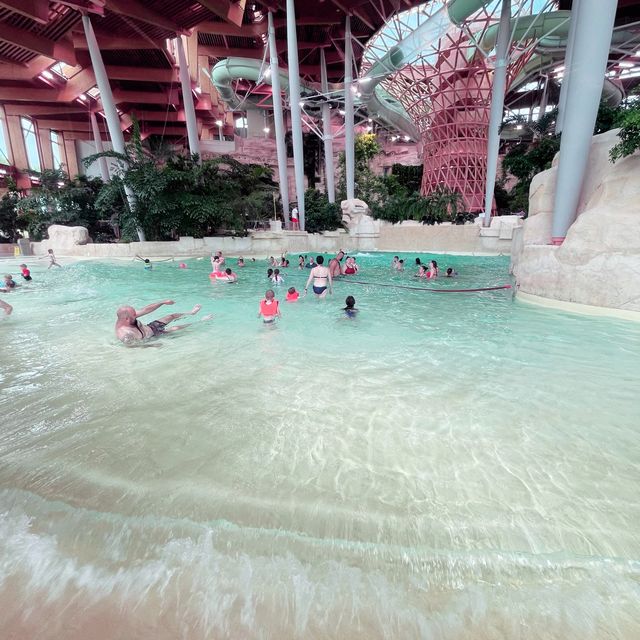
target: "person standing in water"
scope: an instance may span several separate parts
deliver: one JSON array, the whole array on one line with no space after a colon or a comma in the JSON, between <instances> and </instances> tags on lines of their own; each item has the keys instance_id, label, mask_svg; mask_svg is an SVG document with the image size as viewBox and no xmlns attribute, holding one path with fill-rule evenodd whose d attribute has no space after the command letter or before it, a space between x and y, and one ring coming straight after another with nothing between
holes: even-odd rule
<instances>
[{"instance_id":1,"label":"person standing in water","mask_svg":"<svg viewBox=\"0 0 640 640\"><path fill-rule=\"evenodd\" d=\"M198 314L202 305L195 305L191 312L169 314L146 325L138 321L139 317L153 312L163 305L174 305L174 300L166 300L161 302L150 304L139 310L127 305L117 309L117 320L115 326L116 337L127 346L168 333L178 331L186 328L191 325L180 325L172 327L165 326L170 323L185 316ZM210 320L213 315L207 315L203 320Z\"/></svg>"},{"instance_id":2,"label":"person standing in water","mask_svg":"<svg viewBox=\"0 0 640 640\"><path fill-rule=\"evenodd\" d=\"M316 260L317 266L311 269L304 291L307 292L309 284L313 279L313 291L317 298L323 298L326 296L327 290L332 294L332 275L330 269L323 266L324 260L324 256L317 256Z\"/></svg>"},{"instance_id":3,"label":"person standing in water","mask_svg":"<svg viewBox=\"0 0 640 640\"><path fill-rule=\"evenodd\" d=\"M47 255L40 257L39 260L41 259L48 258L50 262L49 263L48 269L49 269L53 266L61 267L63 265L60 265L57 261L54 253L52 249L48 249L47 254Z\"/></svg>"},{"instance_id":4,"label":"person standing in water","mask_svg":"<svg viewBox=\"0 0 640 640\"><path fill-rule=\"evenodd\" d=\"M345 255L344 251L340 250L336 255L336 256L329 261L329 271L332 278L334 278L337 276L342 275L342 267L341 262Z\"/></svg>"},{"instance_id":5,"label":"person standing in water","mask_svg":"<svg viewBox=\"0 0 640 640\"><path fill-rule=\"evenodd\" d=\"M265 292L265 298L260 302L258 316L263 318L263 323L267 324L271 324L275 323L276 318L281 318L278 300L275 297L274 291L270 289Z\"/></svg>"},{"instance_id":6,"label":"person standing in water","mask_svg":"<svg viewBox=\"0 0 640 640\"><path fill-rule=\"evenodd\" d=\"M346 306L343 309L346 317L352 319L357 316L358 310L355 306L356 302L354 296L348 296L345 301Z\"/></svg>"}]
</instances>

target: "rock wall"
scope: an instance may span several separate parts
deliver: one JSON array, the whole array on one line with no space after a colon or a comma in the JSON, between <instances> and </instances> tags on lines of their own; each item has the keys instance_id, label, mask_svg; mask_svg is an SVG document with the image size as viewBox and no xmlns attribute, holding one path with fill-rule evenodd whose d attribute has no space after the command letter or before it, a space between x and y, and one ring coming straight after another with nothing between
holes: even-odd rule
<instances>
[{"instance_id":1,"label":"rock wall","mask_svg":"<svg viewBox=\"0 0 640 640\"><path fill-rule=\"evenodd\" d=\"M530 189L529 217L515 236L512 251L512 269L520 291L537 296L564 301L640 312L640 152L611 164L608 153L617 140L617 130L594 136L577 217L561 247L549 245L557 174L557 155L551 169L535 176Z\"/></svg>"}]
</instances>

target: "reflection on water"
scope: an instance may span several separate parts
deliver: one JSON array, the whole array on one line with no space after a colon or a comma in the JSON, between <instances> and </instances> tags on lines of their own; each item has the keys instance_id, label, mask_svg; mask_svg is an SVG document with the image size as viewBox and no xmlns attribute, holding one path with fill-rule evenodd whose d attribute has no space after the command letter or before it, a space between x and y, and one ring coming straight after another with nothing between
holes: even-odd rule
<instances>
[{"instance_id":1,"label":"reflection on water","mask_svg":"<svg viewBox=\"0 0 640 640\"><path fill-rule=\"evenodd\" d=\"M520 306L506 293L441 295L340 282L332 299L283 304L279 326L266 331L255 315L266 286L262 264L246 267L237 286L210 285L205 261L191 261L187 271L167 262L146 273L138 265L79 263L53 273L36 272L32 291L11 294L15 317L1 324L0 416L0 607L5 637L26 638L472 638L634 638L640 635L637 585L640 578L638 414L640 326ZM198 301L215 319L163 340L159 349L126 349L113 340L114 307L126 302L139 306L171 296L177 303L171 310L188 310ZM505 282L506 259L439 257L461 273L454 283L441 280L434 286L466 288ZM390 274L387 255L360 256L362 281L413 284L410 274ZM340 310L350 293L362 311L355 322L343 322ZM306 272L290 271L286 283L302 289Z\"/></svg>"}]
</instances>

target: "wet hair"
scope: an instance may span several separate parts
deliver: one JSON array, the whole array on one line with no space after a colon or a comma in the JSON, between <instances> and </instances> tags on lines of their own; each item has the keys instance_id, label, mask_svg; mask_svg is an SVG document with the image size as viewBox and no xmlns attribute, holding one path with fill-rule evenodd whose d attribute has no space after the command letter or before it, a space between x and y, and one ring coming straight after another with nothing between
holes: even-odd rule
<instances>
[{"instance_id":1,"label":"wet hair","mask_svg":"<svg viewBox=\"0 0 640 640\"><path fill-rule=\"evenodd\" d=\"M280 273L279 269L276 268L273 273L275 275L279 275Z\"/></svg>"},{"instance_id":2,"label":"wet hair","mask_svg":"<svg viewBox=\"0 0 640 640\"><path fill-rule=\"evenodd\" d=\"M317 264L322 265L324 262L324 257L320 255L316 257L316 260Z\"/></svg>"},{"instance_id":3,"label":"wet hair","mask_svg":"<svg viewBox=\"0 0 640 640\"><path fill-rule=\"evenodd\" d=\"M225 271L225 272L227 275L231 275L232 274L232 270L229 268L228 267Z\"/></svg>"},{"instance_id":4,"label":"wet hair","mask_svg":"<svg viewBox=\"0 0 640 640\"><path fill-rule=\"evenodd\" d=\"M349 297L348 295L345 301L346 307L350 309L354 307L356 302L354 297L350 295Z\"/></svg>"},{"instance_id":5,"label":"wet hair","mask_svg":"<svg viewBox=\"0 0 640 640\"><path fill-rule=\"evenodd\" d=\"M288 293L291 294L292 294L296 292L295 287L291 287L288 289Z\"/></svg>"},{"instance_id":6,"label":"wet hair","mask_svg":"<svg viewBox=\"0 0 640 640\"><path fill-rule=\"evenodd\" d=\"M417 265L421 265L421 259L418 257L416 257L415 260L415 264Z\"/></svg>"},{"instance_id":7,"label":"wet hair","mask_svg":"<svg viewBox=\"0 0 640 640\"><path fill-rule=\"evenodd\" d=\"M216 255L213 258L214 263L219 261L219 257L220 256ZM147 261L146 259L145 262Z\"/></svg>"},{"instance_id":8,"label":"wet hair","mask_svg":"<svg viewBox=\"0 0 640 640\"><path fill-rule=\"evenodd\" d=\"M265 298L268 299L273 299L275 296L274 290L270 289L265 292Z\"/></svg>"},{"instance_id":9,"label":"wet hair","mask_svg":"<svg viewBox=\"0 0 640 640\"><path fill-rule=\"evenodd\" d=\"M400 259L399 262L400 264L404 264L404 259Z\"/></svg>"},{"instance_id":10,"label":"wet hair","mask_svg":"<svg viewBox=\"0 0 640 640\"><path fill-rule=\"evenodd\" d=\"M453 272L453 268L449 267L446 271L447 275L451 275Z\"/></svg>"},{"instance_id":11,"label":"wet hair","mask_svg":"<svg viewBox=\"0 0 640 640\"><path fill-rule=\"evenodd\" d=\"M431 265L432 263L433 267L437 269L438 267L437 261L433 260L431 260Z\"/></svg>"},{"instance_id":12,"label":"wet hair","mask_svg":"<svg viewBox=\"0 0 640 640\"><path fill-rule=\"evenodd\" d=\"M299 255L299 259L303 259L304 261L305 257L306 256L301 255Z\"/></svg>"},{"instance_id":13,"label":"wet hair","mask_svg":"<svg viewBox=\"0 0 640 640\"><path fill-rule=\"evenodd\" d=\"M144 259L144 261L146 264L150 263L150 260L148 259Z\"/></svg>"},{"instance_id":14,"label":"wet hair","mask_svg":"<svg viewBox=\"0 0 640 640\"><path fill-rule=\"evenodd\" d=\"M287 258L284 262L285 262L284 266L287 267L289 266L290 262Z\"/></svg>"},{"instance_id":15,"label":"wet hair","mask_svg":"<svg viewBox=\"0 0 640 640\"><path fill-rule=\"evenodd\" d=\"M273 269L269 268L267 271L267 277L269 277L270 278L273 274Z\"/></svg>"},{"instance_id":16,"label":"wet hair","mask_svg":"<svg viewBox=\"0 0 640 640\"><path fill-rule=\"evenodd\" d=\"M394 258L394 259L398 260L396 259L399 259L399 256L395 255Z\"/></svg>"},{"instance_id":17,"label":"wet hair","mask_svg":"<svg viewBox=\"0 0 640 640\"><path fill-rule=\"evenodd\" d=\"M54 252L53 251L52 249L48 249L48 253L50 254Z\"/></svg>"}]
</instances>

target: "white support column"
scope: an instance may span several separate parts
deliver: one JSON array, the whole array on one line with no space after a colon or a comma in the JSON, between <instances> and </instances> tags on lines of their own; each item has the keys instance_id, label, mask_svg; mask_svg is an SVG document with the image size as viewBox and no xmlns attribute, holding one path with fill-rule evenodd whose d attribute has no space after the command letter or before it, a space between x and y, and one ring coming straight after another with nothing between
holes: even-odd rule
<instances>
[{"instance_id":1,"label":"white support column","mask_svg":"<svg viewBox=\"0 0 640 640\"><path fill-rule=\"evenodd\" d=\"M294 165L297 205L299 216L300 229L304 231L305 225L304 186L304 169L302 123L301 119L299 70L295 10L294 0L286 0L287 44L288 57L289 93L294 161Z\"/></svg>"},{"instance_id":2,"label":"white support column","mask_svg":"<svg viewBox=\"0 0 640 640\"><path fill-rule=\"evenodd\" d=\"M187 128L189 147L191 155L197 155L200 162L200 147L196 117L192 91L190 75L183 44L182 36L175 37L175 42L178 58L179 71Z\"/></svg>"},{"instance_id":3,"label":"white support column","mask_svg":"<svg viewBox=\"0 0 640 640\"><path fill-rule=\"evenodd\" d=\"M568 230L575 219L587 165L608 59L617 5L617 0L581 0L578 24L576 30L572 58L571 80L568 87L564 125L560 150L552 227L552 244L562 244Z\"/></svg>"},{"instance_id":4,"label":"white support column","mask_svg":"<svg viewBox=\"0 0 640 640\"><path fill-rule=\"evenodd\" d=\"M564 123L567 97L572 70L573 52L574 48L576 31L579 19L580 5L580 0L573 0L571 11L571 19L565 54L563 75L558 105L558 112L555 131L557 135L562 132Z\"/></svg>"},{"instance_id":5,"label":"white support column","mask_svg":"<svg viewBox=\"0 0 640 640\"><path fill-rule=\"evenodd\" d=\"M96 149L96 153L104 153L104 148L101 135L98 124L95 112L90 111L90 120ZM102 157L98 161L101 177L104 183L110 181L110 176L106 158Z\"/></svg>"},{"instance_id":6,"label":"white support column","mask_svg":"<svg viewBox=\"0 0 640 640\"><path fill-rule=\"evenodd\" d=\"M125 144L120 121L102 57L89 16L83 15L82 20L89 51L92 66L100 94L100 98L102 103L114 152L125 155ZM135 211L136 199L130 188L125 186L125 193L130 208ZM145 241L144 231L139 227L137 231L140 241Z\"/></svg>"},{"instance_id":7,"label":"white support column","mask_svg":"<svg viewBox=\"0 0 640 640\"><path fill-rule=\"evenodd\" d=\"M355 196L355 147L354 114L353 77L352 50L350 16L346 16L345 25L345 44L344 48L345 58L344 88L345 114L344 118L345 134L345 163L346 195L347 199L353 199Z\"/></svg>"},{"instance_id":8,"label":"white support column","mask_svg":"<svg viewBox=\"0 0 640 640\"><path fill-rule=\"evenodd\" d=\"M333 138L331 124L331 112L329 104L325 102L322 106L323 136L324 146L325 174L325 184L328 200L331 204L335 202L335 182L333 152ZM328 92L328 80L324 47L320 51L321 79L321 90L326 96Z\"/></svg>"},{"instance_id":9,"label":"white support column","mask_svg":"<svg viewBox=\"0 0 640 640\"><path fill-rule=\"evenodd\" d=\"M270 60L270 70L272 93L275 141L276 145L280 194L284 218L285 228L289 228L289 201L287 160L281 90L278 57L272 12L268 12L268 36Z\"/></svg>"},{"instance_id":10,"label":"white support column","mask_svg":"<svg viewBox=\"0 0 640 640\"><path fill-rule=\"evenodd\" d=\"M496 48L496 58L493 77L490 119L488 135L486 181L483 226L488 228L491 224L491 215L497 170L500 140L500 129L503 119L510 36L511 0L502 0L502 4Z\"/></svg>"}]
</instances>

